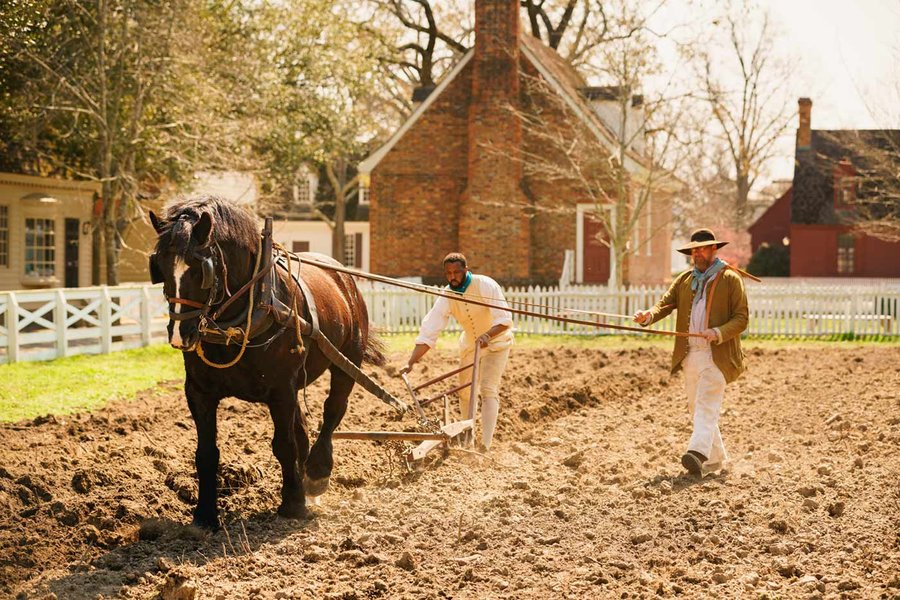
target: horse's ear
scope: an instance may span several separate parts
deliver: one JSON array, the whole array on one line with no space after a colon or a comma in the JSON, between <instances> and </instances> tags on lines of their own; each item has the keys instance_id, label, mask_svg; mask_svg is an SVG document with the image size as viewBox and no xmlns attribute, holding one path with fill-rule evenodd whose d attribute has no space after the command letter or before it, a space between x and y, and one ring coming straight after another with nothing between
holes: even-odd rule
<instances>
[{"instance_id":1,"label":"horse's ear","mask_svg":"<svg viewBox=\"0 0 900 600\"><path fill-rule=\"evenodd\" d=\"M193 226L191 236L196 245L200 247L207 245L210 240L212 229L212 218L208 212L203 212L197 222Z\"/></svg>"},{"instance_id":2,"label":"horse's ear","mask_svg":"<svg viewBox=\"0 0 900 600\"><path fill-rule=\"evenodd\" d=\"M151 209L149 212L149 216L151 223L157 234L161 233L163 228L162 222L155 214Z\"/></svg>"}]
</instances>

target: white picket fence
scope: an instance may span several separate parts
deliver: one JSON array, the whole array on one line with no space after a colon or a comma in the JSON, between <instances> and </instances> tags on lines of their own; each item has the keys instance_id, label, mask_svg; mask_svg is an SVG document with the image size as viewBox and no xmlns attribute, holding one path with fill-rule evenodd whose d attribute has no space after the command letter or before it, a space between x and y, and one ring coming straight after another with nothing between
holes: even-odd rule
<instances>
[{"instance_id":1,"label":"white picket fence","mask_svg":"<svg viewBox=\"0 0 900 600\"><path fill-rule=\"evenodd\" d=\"M97 354L138 347L166 341L167 307L160 287L147 284L109 287L63 288L35 291L0 292L0 364L21 361L39 361L80 354Z\"/></svg>"},{"instance_id":2,"label":"white picket fence","mask_svg":"<svg viewBox=\"0 0 900 600\"><path fill-rule=\"evenodd\" d=\"M159 286L145 285L0 292L0 363L42 360L87 353L104 353L166 341L167 309ZM900 282L893 280L825 285L781 280L775 283L747 284L750 315L748 335L789 338L851 335L858 336L900 336ZM665 291L665 287L638 287L620 291L600 286L560 287L507 288L505 295L514 308L588 321L598 319L571 309L626 315L653 305ZM436 297L408 290L361 284L371 321L384 333L415 333ZM513 315L518 334L577 335L631 334L626 332L579 324L562 323L534 316ZM674 315L653 326L660 329L674 330ZM630 319L601 317L602 322L632 326Z\"/></svg>"},{"instance_id":3,"label":"white picket fence","mask_svg":"<svg viewBox=\"0 0 900 600\"><path fill-rule=\"evenodd\" d=\"M806 282L795 284L783 280L773 284L747 283L750 318L747 334L753 336L794 338L849 335L860 336L900 336L900 282L876 282L846 285L818 285ZM653 306L666 290L665 286L641 287L619 290L603 286L551 287L532 286L505 289L505 296L513 308L585 321L597 320L616 325L636 326L629 318L597 317L575 311L586 311L625 315ZM416 333L422 319L435 300L434 296L399 289L364 288L363 293L369 309L370 320L383 331L391 333ZM515 326L518 333L554 335L647 335L589 325L564 323L533 316L514 315ZM659 329L675 330L674 314L652 326ZM451 321L451 330L459 330Z\"/></svg>"}]
</instances>

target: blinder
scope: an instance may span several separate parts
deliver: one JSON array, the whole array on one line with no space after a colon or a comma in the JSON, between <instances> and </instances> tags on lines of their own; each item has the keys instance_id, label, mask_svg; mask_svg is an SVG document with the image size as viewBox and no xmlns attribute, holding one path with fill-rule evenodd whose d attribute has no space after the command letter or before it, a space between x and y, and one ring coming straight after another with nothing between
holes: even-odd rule
<instances>
[{"instance_id":1,"label":"blinder","mask_svg":"<svg viewBox=\"0 0 900 600\"><path fill-rule=\"evenodd\" d=\"M217 300L218 294L223 288L216 276L216 254L215 249L211 247L209 255L205 256L195 251L192 256L200 262L201 276L201 289L210 290L206 302L202 303L182 298L166 298L171 303L180 304L196 309L180 313L170 310L169 315L172 320L182 321L198 317L205 317L209 312L212 306Z\"/></svg>"},{"instance_id":2,"label":"blinder","mask_svg":"<svg viewBox=\"0 0 900 600\"><path fill-rule=\"evenodd\" d=\"M155 253L149 256L149 269L151 281L154 284L164 283L165 280L161 269L158 263L158 259Z\"/></svg>"},{"instance_id":3,"label":"blinder","mask_svg":"<svg viewBox=\"0 0 900 600\"><path fill-rule=\"evenodd\" d=\"M201 270L202 276L201 289L210 289L215 282L215 264L212 255L205 257L195 254L195 255L201 262Z\"/></svg>"}]
</instances>

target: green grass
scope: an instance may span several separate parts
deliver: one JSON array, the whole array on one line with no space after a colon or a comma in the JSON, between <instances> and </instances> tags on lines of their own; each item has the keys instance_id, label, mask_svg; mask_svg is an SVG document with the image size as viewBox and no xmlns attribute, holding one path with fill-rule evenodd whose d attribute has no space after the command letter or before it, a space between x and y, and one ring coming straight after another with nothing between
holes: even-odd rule
<instances>
[{"instance_id":1,"label":"green grass","mask_svg":"<svg viewBox=\"0 0 900 600\"><path fill-rule=\"evenodd\" d=\"M154 387L160 381L183 378L184 372L181 353L166 345L154 345L148 347L102 355L84 355L45 362L28 362L0 365L0 422L13 422L49 414L57 415L98 408L115 399L130 397L142 390Z\"/></svg>"}]
</instances>

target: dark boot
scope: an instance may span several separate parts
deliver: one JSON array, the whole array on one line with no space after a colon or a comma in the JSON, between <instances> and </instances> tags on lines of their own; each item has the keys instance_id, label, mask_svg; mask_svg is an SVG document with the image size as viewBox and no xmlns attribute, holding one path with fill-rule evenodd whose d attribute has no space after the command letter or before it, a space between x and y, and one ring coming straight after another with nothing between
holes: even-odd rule
<instances>
[{"instance_id":1,"label":"dark boot","mask_svg":"<svg viewBox=\"0 0 900 600\"><path fill-rule=\"evenodd\" d=\"M702 477L702 465L707 459L705 456L698 452L690 450L682 456L681 460L682 464L689 473L697 477Z\"/></svg>"}]
</instances>

